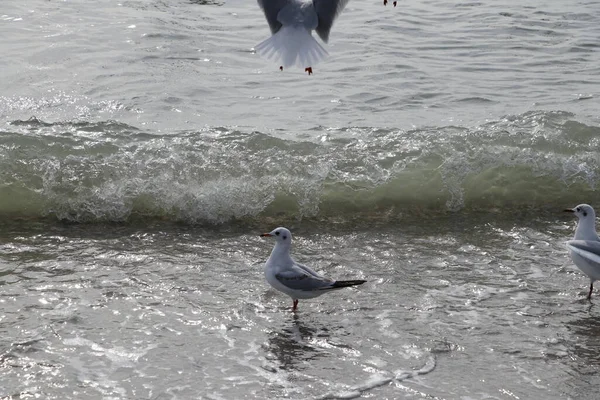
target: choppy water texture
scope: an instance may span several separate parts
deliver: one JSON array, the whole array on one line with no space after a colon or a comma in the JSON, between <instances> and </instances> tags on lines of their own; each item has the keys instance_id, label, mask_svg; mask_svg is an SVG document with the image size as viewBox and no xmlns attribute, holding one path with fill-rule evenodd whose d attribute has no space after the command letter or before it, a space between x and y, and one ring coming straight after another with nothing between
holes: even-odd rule
<instances>
[{"instance_id":1,"label":"choppy water texture","mask_svg":"<svg viewBox=\"0 0 600 400\"><path fill-rule=\"evenodd\" d=\"M284 71L255 55L252 48L270 33L255 1L133 1L63 2L6 0L0 14L0 398L211 399L266 398L595 399L600 381L600 313L595 302L584 301L589 281L572 266L563 243L574 234L574 221L560 210L586 201L600 209L599 43L600 2L399 2L396 8L377 1L351 1L331 31L328 60L313 67L313 77L296 68ZM290 313L291 300L267 287L261 271L272 244L257 235L282 224L295 232L295 258L333 277L367 279L368 284L300 303L299 313Z\"/></svg>"}]
</instances>

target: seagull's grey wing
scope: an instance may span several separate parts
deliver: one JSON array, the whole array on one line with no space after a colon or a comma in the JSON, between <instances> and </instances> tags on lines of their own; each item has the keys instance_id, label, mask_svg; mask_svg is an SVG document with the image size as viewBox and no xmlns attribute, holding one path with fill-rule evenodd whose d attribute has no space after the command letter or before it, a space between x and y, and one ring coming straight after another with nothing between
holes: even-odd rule
<instances>
[{"instance_id":1,"label":"seagull's grey wing","mask_svg":"<svg viewBox=\"0 0 600 400\"><path fill-rule=\"evenodd\" d=\"M302 264L300 264L294 261L294 266L299 268L311 275L318 278L327 279L309 267Z\"/></svg>"},{"instance_id":2,"label":"seagull's grey wing","mask_svg":"<svg viewBox=\"0 0 600 400\"><path fill-rule=\"evenodd\" d=\"M580 240L572 240L567 242L568 249L585 258L596 263L600 264L600 242L596 241Z\"/></svg>"},{"instance_id":3,"label":"seagull's grey wing","mask_svg":"<svg viewBox=\"0 0 600 400\"><path fill-rule=\"evenodd\" d=\"M317 276L311 274L301 268L295 266L291 269L286 271L278 272L275 276L280 283L293 290L307 291L322 290L331 288L334 282L326 278L317 275Z\"/></svg>"},{"instance_id":4,"label":"seagull's grey wing","mask_svg":"<svg viewBox=\"0 0 600 400\"><path fill-rule=\"evenodd\" d=\"M348 2L350 0L313 0L313 4L318 17L318 24L316 31L322 40L327 43L329 38L329 34L335 19L342 11Z\"/></svg>"},{"instance_id":5,"label":"seagull's grey wing","mask_svg":"<svg viewBox=\"0 0 600 400\"><path fill-rule=\"evenodd\" d=\"M281 28L282 24L277 19L278 15L282 8L289 4L290 0L258 0L259 5L263 11L270 27L271 33L274 34Z\"/></svg>"}]
</instances>

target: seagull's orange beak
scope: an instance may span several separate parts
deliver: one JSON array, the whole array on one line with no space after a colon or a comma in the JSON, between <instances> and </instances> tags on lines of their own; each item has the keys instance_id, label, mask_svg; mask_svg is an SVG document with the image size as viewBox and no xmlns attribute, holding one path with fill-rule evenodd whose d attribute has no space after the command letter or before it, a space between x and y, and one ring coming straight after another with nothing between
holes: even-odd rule
<instances>
[{"instance_id":1,"label":"seagull's orange beak","mask_svg":"<svg viewBox=\"0 0 600 400\"><path fill-rule=\"evenodd\" d=\"M261 236L259 237L272 237L273 235L269 233L264 233L259 235Z\"/></svg>"}]
</instances>

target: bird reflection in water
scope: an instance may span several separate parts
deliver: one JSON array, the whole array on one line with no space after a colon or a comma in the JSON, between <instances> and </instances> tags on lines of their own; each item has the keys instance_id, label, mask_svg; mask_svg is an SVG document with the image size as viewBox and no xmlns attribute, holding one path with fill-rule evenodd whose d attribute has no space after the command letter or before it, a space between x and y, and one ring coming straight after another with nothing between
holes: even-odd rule
<instances>
[{"instance_id":1,"label":"bird reflection in water","mask_svg":"<svg viewBox=\"0 0 600 400\"><path fill-rule=\"evenodd\" d=\"M597 366L600 362L600 318L596 315L590 315L590 316L575 320L567 323L569 330L573 332L577 339L573 347L573 354L580 359L586 361L582 364L590 366Z\"/></svg>"},{"instance_id":2,"label":"bird reflection in water","mask_svg":"<svg viewBox=\"0 0 600 400\"><path fill-rule=\"evenodd\" d=\"M278 361L282 369L288 370L293 369L301 369L304 364L308 366L308 362L325 355L322 349L312 345L311 342L315 340L326 340L330 337L327 328L323 327L315 329L313 326L303 323L297 314L292 314L282 329L270 332L267 345L269 352L274 359Z\"/></svg>"}]
</instances>

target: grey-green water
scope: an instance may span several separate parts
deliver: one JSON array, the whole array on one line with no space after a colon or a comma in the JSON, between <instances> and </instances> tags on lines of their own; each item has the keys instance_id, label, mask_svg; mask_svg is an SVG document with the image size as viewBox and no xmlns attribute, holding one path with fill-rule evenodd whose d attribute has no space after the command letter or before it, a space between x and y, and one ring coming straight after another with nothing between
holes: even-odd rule
<instances>
[{"instance_id":1,"label":"grey-green water","mask_svg":"<svg viewBox=\"0 0 600 400\"><path fill-rule=\"evenodd\" d=\"M0 398L89 399L435 398L444 399L596 399L600 353L600 316L595 300L585 301L588 280L572 266L563 243L573 235L575 222L561 210L585 201L600 208L599 98L599 2L399 2L399 7L352 0L332 30L328 58L308 78L301 69L282 72L251 51L270 32L255 1L79 1L5 0L0 11L0 359ZM290 313L291 300L267 287L262 268L273 244L257 236L280 225L293 229L295 258L336 279L366 278L367 284L300 303L299 313Z\"/></svg>"}]
</instances>

